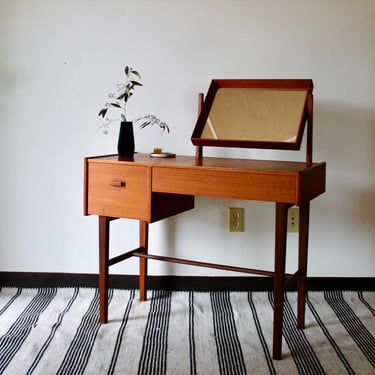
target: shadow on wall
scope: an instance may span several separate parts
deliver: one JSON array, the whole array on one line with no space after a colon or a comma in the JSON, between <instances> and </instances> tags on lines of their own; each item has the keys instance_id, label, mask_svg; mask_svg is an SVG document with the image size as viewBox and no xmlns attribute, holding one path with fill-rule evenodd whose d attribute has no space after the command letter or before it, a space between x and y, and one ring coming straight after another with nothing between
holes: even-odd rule
<instances>
[{"instance_id":1,"label":"shadow on wall","mask_svg":"<svg viewBox=\"0 0 375 375\"><path fill-rule=\"evenodd\" d=\"M315 101L314 112L314 160L325 160L327 164L327 198L325 202L328 206L327 212L331 217L337 218L347 214L351 221L355 220L362 229L373 230L373 224L375 220L375 181L374 177L375 157L375 108L357 107L336 103L323 102Z\"/></svg>"},{"instance_id":2,"label":"shadow on wall","mask_svg":"<svg viewBox=\"0 0 375 375\"><path fill-rule=\"evenodd\" d=\"M5 90L12 88L14 85L15 80L16 82L16 78L15 74L14 74L0 66L0 90L5 92Z\"/></svg>"},{"instance_id":3,"label":"shadow on wall","mask_svg":"<svg viewBox=\"0 0 375 375\"><path fill-rule=\"evenodd\" d=\"M1 96L0 104L0 108L6 105L6 98L10 98L9 93L14 89L17 78L19 81L19 77L18 79L15 74L10 71L5 69L4 67L0 65L0 98ZM6 111L2 110L1 113L5 112Z\"/></svg>"}]
</instances>

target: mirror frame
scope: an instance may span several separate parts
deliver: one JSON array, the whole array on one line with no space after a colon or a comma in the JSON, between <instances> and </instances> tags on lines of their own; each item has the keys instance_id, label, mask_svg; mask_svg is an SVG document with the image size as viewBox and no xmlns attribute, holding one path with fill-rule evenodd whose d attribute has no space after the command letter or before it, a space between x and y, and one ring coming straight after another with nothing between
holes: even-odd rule
<instances>
[{"instance_id":1,"label":"mirror frame","mask_svg":"<svg viewBox=\"0 0 375 375\"><path fill-rule=\"evenodd\" d=\"M191 139L193 144L200 147L207 146L245 148L272 149L291 150L300 150L303 135L306 122L312 126L312 99L313 83L311 79L213 79L210 85L205 99L202 104L194 130ZM306 90L306 98L302 112L302 116L295 141L291 142L248 140L222 139L214 139L202 138L201 136L206 123L218 89L224 89L226 88L270 89L283 91L290 90ZM309 138L308 143L313 142Z\"/></svg>"}]
</instances>

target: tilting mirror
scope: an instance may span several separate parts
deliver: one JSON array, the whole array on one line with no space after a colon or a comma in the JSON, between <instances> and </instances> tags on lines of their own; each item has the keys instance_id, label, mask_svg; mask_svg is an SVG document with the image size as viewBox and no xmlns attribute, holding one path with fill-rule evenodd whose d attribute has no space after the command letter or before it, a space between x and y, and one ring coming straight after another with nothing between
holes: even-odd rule
<instances>
[{"instance_id":1,"label":"tilting mirror","mask_svg":"<svg viewBox=\"0 0 375 375\"><path fill-rule=\"evenodd\" d=\"M309 95L311 98L313 85L311 80L212 80L196 124L192 137L193 144L197 146L208 146L258 148L299 150L301 143L305 124L310 115L308 109Z\"/></svg>"}]
</instances>

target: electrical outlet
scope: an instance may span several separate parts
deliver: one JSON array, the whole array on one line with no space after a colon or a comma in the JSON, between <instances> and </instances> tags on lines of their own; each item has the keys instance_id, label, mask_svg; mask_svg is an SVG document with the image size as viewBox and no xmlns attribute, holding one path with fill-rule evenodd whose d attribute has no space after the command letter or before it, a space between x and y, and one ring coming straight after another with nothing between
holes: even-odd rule
<instances>
[{"instance_id":1,"label":"electrical outlet","mask_svg":"<svg viewBox=\"0 0 375 375\"><path fill-rule=\"evenodd\" d=\"M230 207L228 210L228 230L231 232L243 232L244 230L244 208L238 207Z\"/></svg>"},{"instance_id":2,"label":"electrical outlet","mask_svg":"<svg viewBox=\"0 0 375 375\"><path fill-rule=\"evenodd\" d=\"M288 209L288 215L287 228L288 232L298 232L299 230L299 208L297 207L293 207Z\"/></svg>"}]
</instances>

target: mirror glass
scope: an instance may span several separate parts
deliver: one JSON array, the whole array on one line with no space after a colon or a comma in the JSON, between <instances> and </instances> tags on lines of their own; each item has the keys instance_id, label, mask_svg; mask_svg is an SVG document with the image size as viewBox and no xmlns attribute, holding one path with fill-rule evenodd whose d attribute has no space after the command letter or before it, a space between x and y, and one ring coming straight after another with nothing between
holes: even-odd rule
<instances>
[{"instance_id":1,"label":"mirror glass","mask_svg":"<svg viewBox=\"0 0 375 375\"><path fill-rule=\"evenodd\" d=\"M248 80L240 81L232 80L214 81L211 85L205 100L192 137L193 143L197 145L225 146L234 147L278 148L283 149L299 149L306 120L306 108L310 85L308 80L274 80L266 81ZM301 81L307 85L300 85ZM295 81L299 83L294 85Z\"/></svg>"},{"instance_id":2,"label":"mirror glass","mask_svg":"<svg viewBox=\"0 0 375 375\"><path fill-rule=\"evenodd\" d=\"M255 89L251 90L245 89L219 89L216 94L208 117L202 133L202 138L217 139L229 139L263 141L292 142L296 141L303 114L303 110L306 97L306 91L288 91Z\"/></svg>"}]
</instances>

